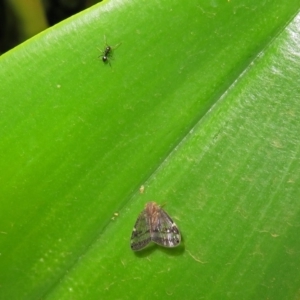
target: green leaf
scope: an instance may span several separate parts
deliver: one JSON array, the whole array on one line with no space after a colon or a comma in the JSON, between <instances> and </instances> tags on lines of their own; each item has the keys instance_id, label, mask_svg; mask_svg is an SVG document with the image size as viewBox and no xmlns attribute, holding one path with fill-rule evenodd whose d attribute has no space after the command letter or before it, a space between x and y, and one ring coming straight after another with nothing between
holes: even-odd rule
<instances>
[{"instance_id":1,"label":"green leaf","mask_svg":"<svg viewBox=\"0 0 300 300\"><path fill-rule=\"evenodd\" d=\"M108 1L83 12L42 33L0 57L1 106L0 116L0 299L161 299L169 296L178 299L297 299L299 295L299 229L300 195L299 174L300 50L298 1L217 1L206 3L191 1L144 2ZM179 248L165 249L154 245L144 251L135 253L130 250L129 241L133 224L146 202L153 200L163 205L182 231L183 243ZM109 65L102 62L98 48L105 49L105 41L115 49ZM141 185L145 185L145 193L138 192Z\"/></svg>"}]
</instances>

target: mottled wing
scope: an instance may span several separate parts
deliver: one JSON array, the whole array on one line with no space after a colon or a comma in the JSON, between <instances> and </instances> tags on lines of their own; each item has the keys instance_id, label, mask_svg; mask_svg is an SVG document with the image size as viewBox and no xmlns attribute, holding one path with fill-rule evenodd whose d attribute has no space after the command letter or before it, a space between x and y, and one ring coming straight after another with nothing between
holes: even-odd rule
<instances>
[{"instance_id":1,"label":"mottled wing","mask_svg":"<svg viewBox=\"0 0 300 300\"><path fill-rule=\"evenodd\" d=\"M179 245L181 240L181 236L179 230L177 226L165 211L161 208L159 208L157 219L155 224L152 224L151 233L151 240L157 244L158 244L165 247L175 247Z\"/></svg>"},{"instance_id":2,"label":"mottled wing","mask_svg":"<svg viewBox=\"0 0 300 300\"><path fill-rule=\"evenodd\" d=\"M131 249L135 251L138 251L144 248L148 245L151 240L149 224L149 221L145 210L143 210L138 217L132 232L131 241Z\"/></svg>"}]
</instances>

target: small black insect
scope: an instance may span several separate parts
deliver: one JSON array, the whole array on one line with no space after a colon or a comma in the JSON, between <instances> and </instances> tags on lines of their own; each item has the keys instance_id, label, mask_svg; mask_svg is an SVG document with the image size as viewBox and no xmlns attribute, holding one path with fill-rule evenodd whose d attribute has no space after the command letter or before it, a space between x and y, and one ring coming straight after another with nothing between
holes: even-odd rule
<instances>
[{"instance_id":1,"label":"small black insect","mask_svg":"<svg viewBox=\"0 0 300 300\"><path fill-rule=\"evenodd\" d=\"M114 50L119 47L121 43L120 43L113 47L109 46L106 41L106 37L104 37L106 46L104 50L103 49L101 56L100 54L99 58L101 57L103 62L105 63L109 63L110 65L110 57L111 59L113 54L113 50ZM100 48L99 50L101 51Z\"/></svg>"},{"instance_id":2,"label":"small black insect","mask_svg":"<svg viewBox=\"0 0 300 300\"><path fill-rule=\"evenodd\" d=\"M108 63L108 59L112 54L112 50L111 46L109 46L107 45L103 52L101 56L102 57L102 61L106 63L107 61Z\"/></svg>"}]
</instances>

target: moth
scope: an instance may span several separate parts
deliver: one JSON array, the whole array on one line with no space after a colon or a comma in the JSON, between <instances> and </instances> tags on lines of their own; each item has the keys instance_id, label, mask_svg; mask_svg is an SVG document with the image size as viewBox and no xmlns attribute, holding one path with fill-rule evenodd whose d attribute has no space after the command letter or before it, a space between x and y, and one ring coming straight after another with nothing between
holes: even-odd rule
<instances>
[{"instance_id":1,"label":"moth","mask_svg":"<svg viewBox=\"0 0 300 300\"><path fill-rule=\"evenodd\" d=\"M179 230L177 226L166 212L158 205L154 202L150 202L146 204L145 208L139 215L133 229L131 237L131 248L133 251L137 251L141 250L147 246L151 241L159 245L166 247L171 248L175 247L179 245L181 240L181 236Z\"/></svg>"}]
</instances>

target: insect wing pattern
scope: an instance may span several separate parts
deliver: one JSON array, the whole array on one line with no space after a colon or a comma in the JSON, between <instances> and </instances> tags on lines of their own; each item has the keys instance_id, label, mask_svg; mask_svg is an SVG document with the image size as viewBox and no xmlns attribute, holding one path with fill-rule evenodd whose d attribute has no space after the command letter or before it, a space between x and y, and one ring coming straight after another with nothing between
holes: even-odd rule
<instances>
[{"instance_id":1,"label":"insect wing pattern","mask_svg":"<svg viewBox=\"0 0 300 300\"><path fill-rule=\"evenodd\" d=\"M151 231L151 240L156 243L162 246L167 247L175 247L179 245L180 243L181 238L180 233L177 226L169 216L163 209L159 208L157 222L152 225L154 225Z\"/></svg>"},{"instance_id":2,"label":"insect wing pattern","mask_svg":"<svg viewBox=\"0 0 300 300\"><path fill-rule=\"evenodd\" d=\"M139 216L134 227L131 238L131 246L132 250L137 251L142 249L148 245L152 241L162 246L167 247L175 247L179 245L181 240L181 236L179 231L176 225L166 212L159 206L154 202L149 202Z\"/></svg>"},{"instance_id":3,"label":"insect wing pattern","mask_svg":"<svg viewBox=\"0 0 300 300\"><path fill-rule=\"evenodd\" d=\"M149 244L151 240L150 230L147 216L146 211L147 210L143 210L138 217L134 227L133 230L131 238L131 249L135 251L141 250Z\"/></svg>"}]
</instances>

